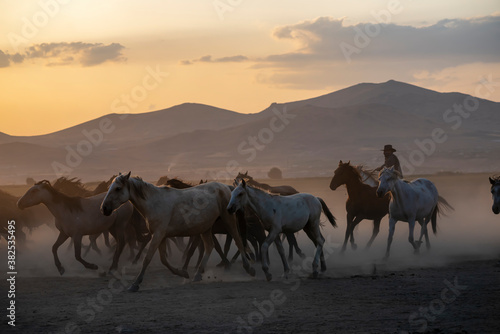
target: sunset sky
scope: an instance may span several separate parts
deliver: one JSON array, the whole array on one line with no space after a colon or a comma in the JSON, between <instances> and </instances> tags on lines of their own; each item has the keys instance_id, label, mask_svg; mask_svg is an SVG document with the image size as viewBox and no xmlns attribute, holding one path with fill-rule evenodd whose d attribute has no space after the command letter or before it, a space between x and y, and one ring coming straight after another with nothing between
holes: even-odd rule
<instances>
[{"instance_id":1,"label":"sunset sky","mask_svg":"<svg viewBox=\"0 0 500 334\"><path fill-rule=\"evenodd\" d=\"M245 113L259 112L273 102L285 102L313 97L363 82L382 82L393 79L410 83L443 92L456 91L473 94L481 77L489 77L499 84L489 99L500 102L500 2L496 0L471 1L401 0L378 1L372 0L343 1L253 0L128 1L108 0L53 0L23 1L5 0L0 3L0 131L12 135L29 135L49 133L113 112L137 113L162 109L186 102L198 102Z\"/></svg>"}]
</instances>

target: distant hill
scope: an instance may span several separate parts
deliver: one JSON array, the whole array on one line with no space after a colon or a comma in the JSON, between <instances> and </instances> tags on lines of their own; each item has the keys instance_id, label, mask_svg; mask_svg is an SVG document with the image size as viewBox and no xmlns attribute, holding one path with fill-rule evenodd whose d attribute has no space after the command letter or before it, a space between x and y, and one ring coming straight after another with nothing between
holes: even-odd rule
<instances>
[{"instance_id":1,"label":"distant hill","mask_svg":"<svg viewBox=\"0 0 500 334\"><path fill-rule=\"evenodd\" d=\"M265 176L270 167L277 166L284 171L285 177L330 175L340 159L375 167L381 164L383 159L380 149L386 144L394 144L401 161L411 161L412 172L431 173L443 171L496 172L500 171L500 103L477 99L478 104L467 118L455 113L453 109L464 105L467 95L459 93L442 93L392 80L381 84L363 83L314 98L286 103L275 103L259 113L243 114L202 104L188 103L149 113L125 115L110 114L45 136L20 137L0 135L0 178L7 182L23 180L28 176L55 174L52 167L55 161L65 165L70 150L81 151L81 161L71 168L71 175L90 180L106 179L119 171L132 170L134 174L154 179L165 174L195 179L215 177L233 172L233 165L259 176ZM441 142L432 144L433 131L441 131Z\"/></svg>"}]
</instances>

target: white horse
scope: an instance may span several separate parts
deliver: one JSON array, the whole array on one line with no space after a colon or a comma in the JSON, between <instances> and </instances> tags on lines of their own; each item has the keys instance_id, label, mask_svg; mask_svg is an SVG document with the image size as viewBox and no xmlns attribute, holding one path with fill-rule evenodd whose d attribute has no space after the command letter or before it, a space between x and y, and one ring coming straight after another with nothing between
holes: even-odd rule
<instances>
[{"instance_id":1,"label":"white horse","mask_svg":"<svg viewBox=\"0 0 500 334\"><path fill-rule=\"evenodd\" d=\"M425 236L427 249L431 249L427 229L428 222L431 221L434 234L436 234L437 214L439 213L441 204L451 209L453 209L444 198L440 197L434 184L430 181L426 179L420 178L410 182L405 181L399 178L399 173L392 168L385 168L380 172L379 177L380 184L377 190L377 196L381 197L389 192L392 194L389 206L389 233L385 260L389 257L390 250L396 223L398 220L409 222L409 241L413 246L415 253L418 253L424 235ZM414 229L416 220L421 226L421 232L419 241L414 242Z\"/></svg>"},{"instance_id":2,"label":"white horse","mask_svg":"<svg viewBox=\"0 0 500 334\"><path fill-rule=\"evenodd\" d=\"M275 242L282 260L286 277L289 271L288 263L284 251L281 240L278 235L283 232L290 232L295 233L303 229L316 247L316 252L312 265L314 278L318 277L318 265L321 259L321 270L323 273L326 269L326 265L323 254L323 250L324 239L320 230L320 217L322 210L328 218L333 227L337 227L334 217L322 199L309 194L303 193L288 196L272 195L270 193L246 185L246 183L243 179L232 192L230 201L227 210L231 213L248 206L254 211L261 221L264 227L269 233L265 240L261 246L261 254L262 268L268 281L272 280L272 276L269 272L268 257L268 248L271 243Z\"/></svg>"},{"instance_id":3,"label":"white horse","mask_svg":"<svg viewBox=\"0 0 500 334\"><path fill-rule=\"evenodd\" d=\"M79 197L70 197L58 191L52 187L49 181L44 180L37 183L28 190L19 200L17 204L20 209L24 209L36 205L43 203L49 210L55 218L55 225L60 232L58 237L52 248L55 264L60 274L63 275L65 271L58 257L57 250L70 236L74 243L75 258L80 262L88 269L94 270L98 269L97 265L84 261L81 255L81 246L82 236L87 235L96 235L110 230L117 241L117 243L110 271L117 269L119 258L125 245L125 230L132 216L133 210L132 204L126 205L109 217L104 217L100 212L100 204L105 195L103 194L85 198Z\"/></svg>"},{"instance_id":4,"label":"white horse","mask_svg":"<svg viewBox=\"0 0 500 334\"><path fill-rule=\"evenodd\" d=\"M153 236L141 270L129 290L136 293L143 279L145 271L157 249L159 248L160 258L163 264L173 272L186 278L187 273L177 270L170 265L166 257L166 240L170 237L200 235L204 244L205 253L193 281L200 281L213 247L212 225L220 218L227 227L228 231L232 236L241 254L245 254L244 247L238 232L236 218L225 210L231 197L231 191L227 185L216 182L211 182L185 189L177 189L163 186L157 187L138 178L130 178L130 172L125 175L121 175L115 178L102 202L101 209L102 213L107 216L124 204L130 201L146 220ZM255 270L250 266L246 257L242 256L243 266L250 275L255 276Z\"/></svg>"},{"instance_id":5,"label":"white horse","mask_svg":"<svg viewBox=\"0 0 500 334\"><path fill-rule=\"evenodd\" d=\"M493 199L493 203L492 210L494 214L499 214L500 210L500 177L496 177L492 178L490 176L489 180L491 185L491 191Z\"/></svg>"}]
</instances>

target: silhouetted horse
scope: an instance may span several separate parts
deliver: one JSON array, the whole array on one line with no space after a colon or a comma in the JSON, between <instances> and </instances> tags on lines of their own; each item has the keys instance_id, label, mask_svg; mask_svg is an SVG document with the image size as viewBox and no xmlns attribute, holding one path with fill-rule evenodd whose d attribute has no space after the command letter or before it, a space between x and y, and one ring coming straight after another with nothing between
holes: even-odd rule
<instances>
[{"instance_id":1,"label":"silhouetted horse","mask_svg":"<svg viewBox=\"0 0 500 334\"><path fill-rule=\"evenodd\" d=\"M362 220L366 219L373 220L373 230L372 235L366 246L367 250L370 246L379 232L381 220L384 216L388 214L389 207L390 195L388 194L381 198L377 197L376 188L363 183L362 178L357 167L351 165L350 162L344 163L340 161L329 186L331 190L335 190L341 185L346 185L348 196L346 203L347 219L347 224L344 242L341 250L341 254L345 251L348 239L350 239L352 249L357 249L353 234L354 229Z\"/></svg>"},{"instance_id":2,"label":"silhouetted horse","mask_svg":"<svg viewBox=\"0 0 500 334\"><path fill-rule=\"evenodd\" d=\"M494 214L499 214L500 208L500 177L495 177L491 178L490 176L489 180L491 185L491 191L493 199L493 201L492 210Z\"/></svg>"}]
</instances>

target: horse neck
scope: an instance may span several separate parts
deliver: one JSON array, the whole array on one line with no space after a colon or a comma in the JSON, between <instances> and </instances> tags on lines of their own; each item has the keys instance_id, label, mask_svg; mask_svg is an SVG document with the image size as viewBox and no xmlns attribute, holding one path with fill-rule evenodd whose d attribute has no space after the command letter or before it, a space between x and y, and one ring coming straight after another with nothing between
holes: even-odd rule
<instances>
[{"instance_id":1,"label":"horse neck","mask_svg":"<svg viewBox=\"0 0 500 334\"><path fill-rule=\"evenodd\" d=\"M259 188L261 188L269 191L271 188L271 186L267 184L263 183L259 183L259 182L253 179L249 180L250 183L255 186Z\"/></svg>"},{"instance_id":2,"label":"horse neck","mask_svg":"<svg viewBox=\"0 0 500 334\"><path fill-rule=\"evenodd\" d=\"M397 206L402 207L404 203L401 197L402 192L406 190L405 189L406 183L397 177L396 179L392 184L390 190L392 194L392 200Z\"/></svg>"},{"instance_id":3,"label":"horse neck","mask_svg":"<svg viewBox=\"0 0 500 334\"><path fill-rule=\"evenodd\" d=\"M172 188L166 187L159 188L142 180L130 178L129 182L133 184L129 187L130 201L133 205L144 217L148 217L154 208L155 197L159 196L159 190L168 191ZM136 189L140 188L144 191L144 197L141 197L136 191Z\"/></svg>"},{"instance_id":4,"label":"horse neck","mask_svg":"<svg viewBox=\"0 0 500 334\"><path fill-rule=\"evenodd\" d=\"M255 212L264 212L265 210L264 205L269 202L268 201L271 196L271 195L259 189L254 188L250 187L247 187L247 195L250 207Z\"/></svg>"},{"instance_id":5,"label":"horse neck","mask_svg":"<svg viewBox=\"0 0 500 334\"><path fill-rule=\"evenodd\" d=\"M355 199L357 198L359 193L362 188L363 183L355 176L357 175L351 175L346 179L344 183L346 186L349 198Z\"/></svg>"},{"instance_id":6,"label":"horse neck","mask_svg":"<svg viewBox=\"0 0 500 334\"><path fill-rule=\"evenodd\" d=\"M64 201L60 200L56 200L56 196L60 196L62 197L67 196L62 193L53 188L52 187L52 191L48 190L47 191L48 195L48 199L43 199L41 203L44 204L51 213L56 219L63 218L64 218L64 216L68 214L68 211L64 203Z\"/></svg>"}]
</instances>

